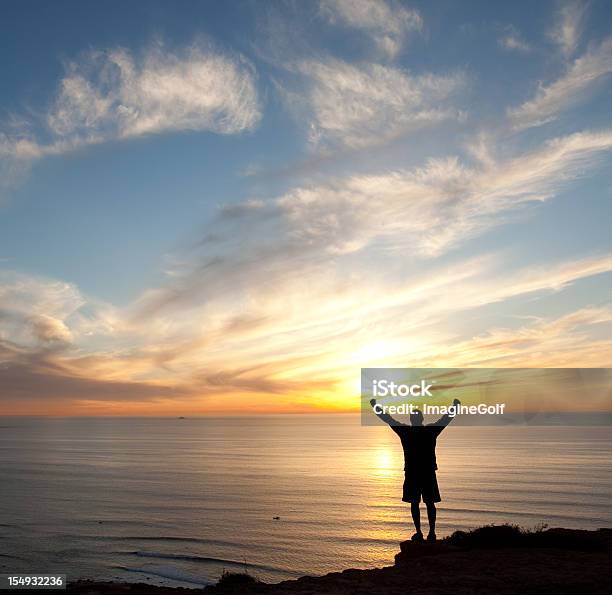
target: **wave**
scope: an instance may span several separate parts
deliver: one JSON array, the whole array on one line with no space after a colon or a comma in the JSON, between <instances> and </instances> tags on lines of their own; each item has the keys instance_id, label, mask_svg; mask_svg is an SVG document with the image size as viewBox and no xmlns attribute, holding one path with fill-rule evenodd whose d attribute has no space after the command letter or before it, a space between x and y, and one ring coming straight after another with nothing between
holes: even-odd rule
<instances>
[{"instance_id":1,"label":"wave","mask_svg":"<svg viewBox=\"0 0 612 595\"><path fill-rule=\"evenodd\" d=\"M278 568L261 564L243 562L229 559L205 556L201 556L189 554L174 554L158 552L141 551L128 552L139 557L163 559L188 561L193 562L211 563L237 567L244 568L254 568L260 570L275 572L282 570Z\"/></svg>"},{"instance_id":2,"label":"wave","mask_svg":"<svg viewBox=\"0 0 612 595\"><path fill-rule=\"evenodd\" d=\"M214 584L216 581L206 577L195 576L170 567L142 568L134 568L123 566L115 566L116 569L128 572L155 576L166 579L199 586L206 586Z\"/></svg>"},{"instance_id":3,"label":"wave","mask_svg":"<svg viewBox=\"0 0 612 595\"><path fill-rule=\"evenodd\" d=\"M192 543L204 545L227 546L234 546L237 544L232 541L191 537L171 536L114 536L110 535L100 536L95 536L91 535L87 536L96 539L102 539L110 541L151 541L162 542L166 541L171 542L179 542Z\"/></svg>"}]
</instances>

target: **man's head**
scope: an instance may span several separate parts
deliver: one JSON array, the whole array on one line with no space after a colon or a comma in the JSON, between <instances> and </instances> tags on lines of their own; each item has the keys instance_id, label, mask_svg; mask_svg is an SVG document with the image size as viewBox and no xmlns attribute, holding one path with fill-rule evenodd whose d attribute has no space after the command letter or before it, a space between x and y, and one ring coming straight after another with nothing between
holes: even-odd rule
<instances>
[{"instance_id":1,"label":"man's head","mask_svg":"<svg viewBox=\"0 0 612 595\"><path fill-rule=\"evenodd\" d=\"M423 418L423 413L418 409L414 409L412 413L410 415L410 421L412 426L422 426L423 424L424 416Z\"/></svg>"}]
</instances>

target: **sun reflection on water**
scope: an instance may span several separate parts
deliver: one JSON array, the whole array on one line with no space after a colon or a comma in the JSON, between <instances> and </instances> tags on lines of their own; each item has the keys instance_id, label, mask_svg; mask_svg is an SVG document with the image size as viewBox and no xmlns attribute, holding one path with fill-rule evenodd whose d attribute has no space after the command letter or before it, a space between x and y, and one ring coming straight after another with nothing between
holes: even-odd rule
<instances>
[{"instance_id":1,"label":"sun reflection on water","mask_svg":"<svg viewBox=\"0 0 612 595\"><path fill-rule=\"evenodd\" d=\"M373 452L371 468L377 476L385 478L395 476L397 472L399 461L398 463L398 458L391 448L380 448Z\"/></svg>"}]
</instances>

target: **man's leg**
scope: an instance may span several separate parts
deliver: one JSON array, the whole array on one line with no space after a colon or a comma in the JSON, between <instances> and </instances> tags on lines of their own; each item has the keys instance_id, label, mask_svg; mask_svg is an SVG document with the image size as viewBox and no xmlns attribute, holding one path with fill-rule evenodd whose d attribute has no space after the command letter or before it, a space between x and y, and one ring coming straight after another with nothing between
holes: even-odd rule
<instances>
[{"instance_id":1,"label":"man's leg","mask_svg":"<svg viewBox=\"0 0 612 595\"><path fill-rule=\"evenodd\" d=\"M427 539L432 541L436 540L435 528L436 522L436 507L434 502L426 502L427 513L429 525L429 534Z\"/></svg>"},{"instance_id":2,"label":"man's leg","mask_svg":"<svg viewBox=\"0 0 612 595\"><path fill-rule=\"evenodd\" d=\"M420 502L411 502L411 512L414 525L416 530L416 534L412 538L412 540L419 541L423 540L421 529L420 516Z\"/></svg>"}]
</instances>

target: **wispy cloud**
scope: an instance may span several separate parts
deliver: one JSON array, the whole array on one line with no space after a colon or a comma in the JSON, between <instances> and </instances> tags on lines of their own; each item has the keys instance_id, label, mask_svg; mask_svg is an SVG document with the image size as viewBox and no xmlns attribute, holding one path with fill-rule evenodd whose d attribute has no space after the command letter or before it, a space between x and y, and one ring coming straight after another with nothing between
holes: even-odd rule
<instances>
[{"instance_id":1,"label":"wispy cloud","mask_svg":"<svg viewBox=\"0 0 612 595\"><path fill-rule=\"evenodd\" d=\"M72 334L64 322L48 315L42 314L31 318L31 325L34 336L40 341L50 343L70 343L72 340Z\"/></svg>"},{"instance_id":2,"label":"wispy cloud","mask_svg":"<svg viewBox=\"0 0 612 595\"><path fill-rule=\"evenodd\" d=\"M67 64L65 77L60 81L56 98L39 122L30 122L20 130L11 129L8 133L0 133L0 166L5 174L18 178L30 162L46 156L62 154L84 146L114 140L127 139L144 135L183 131L205 131L221 134L234 134L252 130L261 118L261 108L256 86L256 76L252 65L240 56L232 56L201 45L193 45L174 52L158 44L137 55L120 48L103 51L92 51L80 59Z\"/></svg>"},{"instance_id":3,"label":"wispy cloud","mask_svg":"<svg viewBox=\"0 0 612 595\"><path fill-rule=\"evenodd\" d=\"M444 357L458 367L464 366L531 367L608 367L606 355L612 347L612 339L598 337L593 331L602 325L612 324L612 309L599 307L585 307L556 318L531 317L530 322L517 328L496 328L469 340L453 343L451 348L445 347ZM435 357L436 346L427 356ZM607 404L601 403L602 409Z\"/></svg>"},{"instance_id":4,"label":"wispy cloud","mask_svg":"<svg viewBox=\"0 0 612 595\"><path fill-rule=\"evenodd\" d=\"M597 82L612 72L612 38L608 38L571 62L562 76L550 84L540 84L534 98L527 101L516 108L508 109L508 115L515 128L522 129L541 125L556 119L561 112L579 103Z\"/></svg>"},{"instance_id":5,"label":"wispy cloud","mask_svg":"<svg viewBox=\"0 0 612 595\"><path fill-rule=\"evenodd\" d=\"M0 340L0 383L2 387L0 394L3 408L9 410L27 414L33 411L31 407L43 408L48 412L65 414L83 413L84 409L76 406L82 400L122 403L150 404L154 400L184 397L185 392L178 388L144 382L128 381L112 381L96 378L90 374L80 375L74 373L64 365L57 353L46 351L25 351L8 342Z\"/></svg>"},{"instance_id":6,"label":"wispy cloud","mask_svg":"<svg viewBox=\"0 0 612 595\"><path fill-rule=\"evenodd\" d=\"M588 3L581 0L567 0L559 3L559 8L549 35L553 42L557 45L564 56L569 57L575 53L578 46L583 29Z\"/></svg>"},{"instance_id":7,"label":"wispy cloud","mask_svg":"<svg viewBox=\"0 0 612 595\"><path fill-rule=\"evenodd\" d=\"M513 26L511 25L506 27L502 36L498 40L499 45L506 50L527 53L532 51L532 47L524 39L518 30Z\"/></svg>"},{"instance_id":8,"label":"wispy cloud","mask_svg":"<svg viewBox=\"0 0 612 595\"><path fill-rule=\"evenodd\" d=\"M144 298L141 306L148 315L160 309L182 307L201 302L211 303L217 295L226 300L231 291L286 292L303 278L328 274L343 262L347 271L352 257L367 250L373 261L401 253L415 258L430 258L453 250L467 240L503 223L505 216L526 204L550 199L568 183L598 163L597 156L612 148L612 131L601 133L582 133L556 139L529 153L476 168L468 167L455 158L430 161L423 167L373 176L350 176L331 184L295 189L276 199L252 201L223 210L195 253L187 260L190 264L175 272L169 287L149 292Z\"/></svg>"},{"instance_id":9,"label":"wispy cloud","mask_svg":"<svg viewBox=\"0 0 612 595\"><path fill-rule=\"evenodd\" d=\"M612 271L612 258L609 254L543 266L531 266L510 272L494 258L471 259L442 267L434 257L455 250L466 240L503 223L503 215L534 201L549 200L570 181L597 163L596 155L612 147L612 133L582 134L557 139L534 151L472 170L455 159L431 162L421 168L376 176L356 176L328 185L297 189L273 200L254 200L223 209L194 252L185 256L166 286L148 290L134 307L134 323L156 333L152 343L165 346L158 353L167 370L201 386L202 394L214 393L205 378L194 379L193 371L202 367L228 381L228 388L264 387L299 392L314 380L329 384L327 395L333 402L332 382L342 383L349 369L376 361L389 365L422 360L437 342L450 340L443 324L455 314L522 296L559 291L583 278ZM431 259L426 273L408 274L404 271L425 259Z\"/></svg>"},{"instance_id":10,"label":"wispy cloud","mask_svg":"<svg viewBox=\"0 0 612 595\"><path fill-rule=\"evenodd\" d=\"M38 278L11 272L0 272L0 338L11 339L26 345L39 341L46 342L58 339L67 340L71 335L64 321L85 304L85 300L78 289L74 285L56 280Z\"/></svg>"},{"instance_id":11,"label":"wispy cloud","mask_svg":"<svg viewBox=\"0 0 612 595\"><path fill-rule=\"evenodd\" d=\"M154 133L191 130L230 134L252 129L261 117L253 71L246 61L194 46L173 54L159 45L146 51L141 58L136 58L126 50L118 49L105 52L94 52L83 62L69 64L67 76L61 81L60 90L54 106L47 118L49 128L60 137L78 137L84 140L102 138L125 138Z\"/></svg>"},{"instance_id":12,"label":"wispy cloud","mask_svg":"<svg viewBox=\"0 0 612 595\"><path fill-rule=\"evenodd\" d=\"M332 268L302 271L290 280L272 275L269 289L243 286L226 287L223 299L210 293L191 294L190 323L193 329L195 320L204 329L203 338L185 349L177 343L172 350L171 368L197 370L200 366L207 370L206 378L191 378L206 394L213 393L209 378L224 378L229 392L247 381L252 390L274 391L273 386L282 393L316 392L316 382L322 383L330 400L347 398L341 387L359 365L405 365L406 360L415 365L439 365L460 361L463 366L501 354L486 347L456 352L448 347L462 342L447 331L446 326L454 316L510 299L559 291L583 278L612 271L612 258L609 254L555 265L528 267L511 272L501 269L501 261L495 258L477 259L442 267L435 264L427 273L387 276L370 267L337 276ZM236 301L249 313L266 312L267 316L263 324L228 335L218 328L218 321L232 317ZM161 318L172 319L187 306L184 302L172 305ZM588 365L586 355L577 350L573 365ZM531 351L526 351L520 365L528 365ZM513 352L516 362L521 354ZM159 316L159 311L147 323Z\"/></svg>"},{"instance_id":13,"label":"wispy cloud","mask_svg":"<svg viewBox=\"0 0 612 595\"><path fill-rule=\"evenodd\" d=\"M448 102L464 85L464 76L459 73L444 75L413 75L399 68L370 63L354 65L333 58L323 61L307 61L299 63L296 68L302 78L296 87L284 87L283 91L297 118L306 125L310 141L316 146L337 145L354 148L379 143L422 127L432 126L449 119L460 119L463 113Z\"/></svg>"},{"instance_id":14,"label":"wispy cloud","mask_svg":"<svg viewBox=\"0 0 612 595\"><path fill-rule=\"evenodd\" d=\"M111 334L118 321L112 306L88 298L72 283L5 270L0 272L0 339L9 340L24 349L68 346L73 343L82 344L82 340L89 336Z\"/></svg>"},{"instance_id":15,"label":"wispy cloud","mask_svg":"<svg viewBox=\"0 0 612 595\"><path fill-rule=\"evenodd\" d=\"M420 14L417 10L408 8L395 0L321 0L321 13L332 23L354 28L362 31L369 36L381 54L393 58L400 52L407 38L411 33L420 31L424 25Z\"/></svg>"},{"instance_id":16,"label":"wispy cloud","mask_svg":"<svg viewBox=\"0 0 612 595\"><path fill-rule=\"evenodd\" d=\"M549 337L566 346L564 364L587 365L596 361L596 353L581 340L570 363L569 348L574 326L610 320L601 312L595 317L573 316L550 332L543 323L538 332L495 331L468 341L456 338L444 328L452 316L512 298L560 290L583 278L612 271L611 254L544 266L531 266L510 272L501 268L498 257L473 259L444 266L435 265L426 272L388 277L369 266L338 275L333 268L301 268L290 279L268 268L269 276L262 275L259 287L253 278L235 279L211 292L192 286L191 305L184 300L167 304L164 312L150 312L137 328L132 324L129 347L122 349L116 340L109 352L86 344L70 347L53 333L40 342L22 345L0 338L0 373L2 406L25 412L29 402L48 401L47 411L60 406L73 413L150 412L193 410L233 410L233 400L252 411L275 409L305 410L319 406L352 407L346 384L357 367L377 362L402 366L408 359L415 365L473 365L498 359L528 366L538 348L550 347L549 361L562 362L560 348L553 352Z\"/></svg>"}]
</instances>

